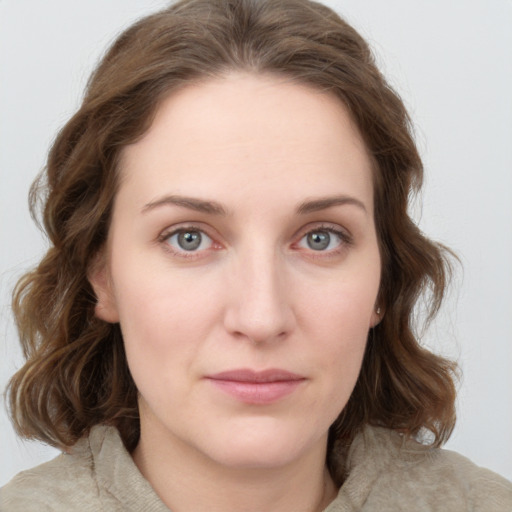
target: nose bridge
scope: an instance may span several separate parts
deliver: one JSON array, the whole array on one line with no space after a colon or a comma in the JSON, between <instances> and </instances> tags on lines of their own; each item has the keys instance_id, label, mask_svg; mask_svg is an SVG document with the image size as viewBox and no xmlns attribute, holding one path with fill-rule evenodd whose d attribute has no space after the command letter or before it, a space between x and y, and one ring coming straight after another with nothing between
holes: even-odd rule
<instances>
[{"instance_id":1,"label":"nose bridge","mask_svg":"<svg viewBox=\"0 0 512 512\"><path fill-rule=\"evenodd\" d=\"M231 282L231 300L226 316L226 326L228 330L256 342L266 342L282 337L290 331L293 325L293 312L289 294L286 284L286 274L285 263L279 253L271 247L261 245L239 253L237 257L235 273Z\"/></svg>"}]
</instances>

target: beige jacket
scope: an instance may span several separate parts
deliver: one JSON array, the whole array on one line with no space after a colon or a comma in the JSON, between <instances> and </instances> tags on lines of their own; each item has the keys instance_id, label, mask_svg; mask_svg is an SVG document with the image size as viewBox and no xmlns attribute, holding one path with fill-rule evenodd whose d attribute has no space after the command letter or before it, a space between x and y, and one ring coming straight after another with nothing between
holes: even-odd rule
<instances>
[{"instance_id":1,"label":"beige jacket","mask_svg":"<svg viewBox=\"0 0 512 512\"><path fill-rule=\"evenodd\" d=\"M453 452L426 448L412 441L405 443L397 433L385 429L368 428L353 442L348 459L349 474L335 499L324 512L512 512L512 483L488 470L477 467L467 459ZM49 462L19 474L0 491L0 511L5 512L101 512L170 512L140 473L122 443L117 430L111 427L98 426L92 430L90 436L79 441L70 454L63 454Z\"/></svg>"}]
</instances>

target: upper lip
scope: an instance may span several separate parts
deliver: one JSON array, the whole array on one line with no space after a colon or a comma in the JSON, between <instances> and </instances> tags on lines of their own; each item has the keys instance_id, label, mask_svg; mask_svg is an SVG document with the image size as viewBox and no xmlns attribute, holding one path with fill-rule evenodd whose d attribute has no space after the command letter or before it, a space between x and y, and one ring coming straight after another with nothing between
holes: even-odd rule
<instances>
[{"instance_id":1,"label":"upper lip","mask_svg":"<svg viewBox=\"0 0 512 512\"><path fill-rule=\"evenodd\" d=\"M260 383L282 382L304 380L305 377L289 371L281 369L269 369L258 371L250 369L235 369L233 370L224 371L214 374L208 375L207 378L214 380L219 380L239 382Z\"/></svg>"}]
</instances>

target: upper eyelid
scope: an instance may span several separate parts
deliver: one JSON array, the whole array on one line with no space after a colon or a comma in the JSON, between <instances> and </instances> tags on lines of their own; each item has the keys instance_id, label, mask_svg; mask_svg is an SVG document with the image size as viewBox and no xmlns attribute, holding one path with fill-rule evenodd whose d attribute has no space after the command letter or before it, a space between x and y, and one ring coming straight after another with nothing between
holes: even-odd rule
<instances>
[{"instance_id":1,"label":"upper eyelid","mask_svg":"<svg viewBox=\"0 0 512 512\"><path fill-rule=\"evenodd\" d=\"M198 231L203 233L213 239L214 237L211 232L213 229L207 226L200 222L182 222L168 227L163 229L160 233L158 238L167 238L177 233L189 230L192 231Z\"/></svg>"},{"instance_id":2,"label":"upper eyelid","mask_svg":"<svg viewBox=\"0 0 512 512\"><path fill-rule=\"evenodd\" d=\"M189 222L184 221L163 229L158 236L159 241L166 240L174 234L184 231L189 230L199 231L211 238L213 242L223 244L223 237L213 228L206 223L193 221ZM322 221L308 223L295 231L294 235L292 235L292 244L296 243L309 233L316 231L325 230L340 235L347 241L353 240L352 232L338 223Z\"/></svg>"},{"instance_id":3,"label":"upper eyelid","mask_svg":"<svg viewBox=\"0 0 512 512\"><path fill-rule=\"evenodd\" d=\"M324 230L329 231L335 233L339 233L343 234L347 238L352 239L353 237L351 231L344 227L339 224L330 222L314 222L316 223L311 223L303 227L296 232L295 237L300 237L301 238L311 232Z\"/></svg>"},{"instance_id":4,"label":"upper eyelid","mask_svg":"<svg viewBox=\"0 0 512 512\"><path fill-rule=\"evenodd\" d=\"M184 223L183 225L171 226L161 231L156 240L157 244L164 246L164 250L169 253L175 258L192 261L202 259L208 251L212 251L212 247L205 248L205 249L190 251L175 247L174 244L168 243L171 237L175 236L181 232L192 231L197 231L207 236L210 240L212 246L218 244L215 238L208 233L207 230L191 223Z\"/></svg>"},{"instance_id":5,"label":"upper eyelid","mask_svg":"<svg viewBox=\"0 0 512 512\"><path fill-rule=\"evenodd\" d=\"M170 249L171 245L168 242L170 238L181 232L188 231L196 231L200 232L205 235L210 239L212 244L224 245L219 242L219 238L214 235L210 233L210 230L203 227L199 227L196 223L180 223L180 224L167 227L160 232L154 241L158 244L164 244L169 246ZM202 251L193 251L189 254L197 253L204 252ZM176 250L176 254L177 253L182 251Z\"/></svg>"},{"instance_id":6,"label":"upper eyelid","mask_svg":"<svg viewBox=\"0 0 512 512\"><path fill-rule=\"evenodd\" d=\"M340 242L343 244L351 243L351 238L346 234L340 230L330 229L325 228L325 229L315 229L307 232L302 236L300 237L298 242L300 243L305 237L312 233L319 232L326 232L340 239Z\"/></svg>"}]
</instances>

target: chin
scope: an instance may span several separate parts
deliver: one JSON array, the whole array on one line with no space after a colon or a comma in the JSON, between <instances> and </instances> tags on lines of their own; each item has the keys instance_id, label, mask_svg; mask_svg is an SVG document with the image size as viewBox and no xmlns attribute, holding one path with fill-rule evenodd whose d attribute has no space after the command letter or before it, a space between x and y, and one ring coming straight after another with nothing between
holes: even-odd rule
<instances>
[{"instance_id":1,"label":"chin","mask_svg":"<svg viewBox=\"0 0 512 512\"><path fill-rule=\"evenodd\" d=\"M246 442L244 443L235 443L228 447L219 447L219 449L210 449L210 458L219 464L226 467L242 469L267 469L283 467L288 465L299 459L301 454L297 449L289 450L281 446L271 446L267 443L254 443L250 444Z\"/></svg>"},{"instance_id":2,"label":"chin","mask_svg":"<svg viewBox=\"0 0 512 512\"><path fill-rule=\"evenodd\" d=\"M223 432L218 435L209 436L209 442L204 451L209 458L224 466L243 469L251 469L276 468L286 466L304 457L313 450L325 449L327 440L327 433L318 439L292 428L284 426L269 425L264 423L276 423L272 418L267 418L268 422L256 422L249 428L240 428L227 432Z\"/></svg>"}]
</instances>

